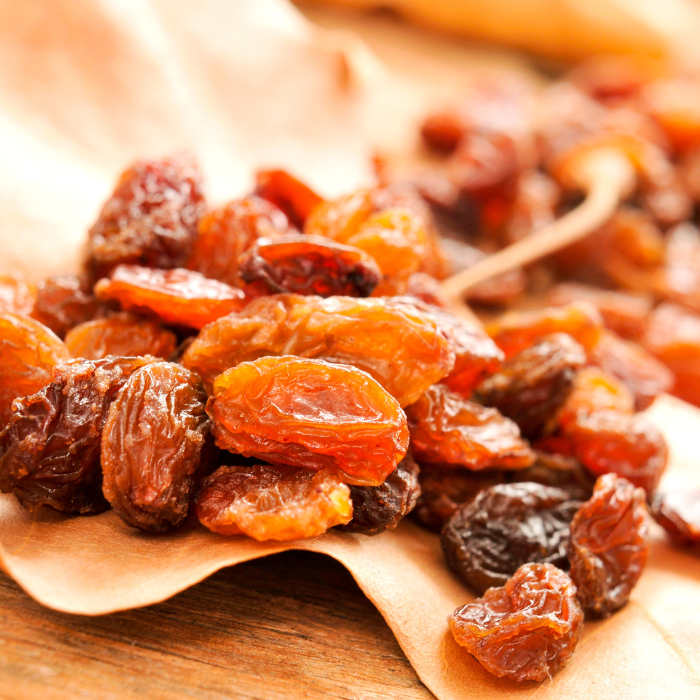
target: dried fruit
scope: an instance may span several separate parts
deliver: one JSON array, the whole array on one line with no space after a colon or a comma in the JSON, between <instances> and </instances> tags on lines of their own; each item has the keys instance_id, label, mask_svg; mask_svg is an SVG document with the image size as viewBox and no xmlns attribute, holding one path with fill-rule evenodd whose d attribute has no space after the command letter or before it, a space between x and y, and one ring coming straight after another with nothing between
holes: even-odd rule
<instances>
[{"instance_id":1,"label":"dried fruit","mask_svg":"<svg viewBox=\"0 0 700 700\"><path fill-rule=\"evenodd\" d=\"M180 366L172 363L158 362L141 367L131 375L110 406L102 437L103 494L117 514L125 523L149 532L165 531L181 524L187 514L190 501L193 497L197 473L202 467L205 441L210 425L205 410L206 395L197 376Z\"/></svg>"},{"instance_id":2,"label":"dried fruit","mask_svg":"<svg viewBox=\"0 0 700 700\"><path fill-rule=\"evenodd\" d=\"M383 484L376 486L350 486L353 511L352 521L337 529L368 535L375 535L396 527L402 518L413 510L420 492L420 487L418 479L419 468L409 452L387 477Z\"/></svg>"},{"instance_id":3,"label":"dried fruit","mask_svg":"<svg viewBox=\"0 0 700 700\"><path fill-rule=\"evenodd\" d=\"M265 170L256 172L256 195L270 202L280 209L298 229L302 229L306 220L315 208L323 203L323 199L309 187L284 170Z\"/></svg>"},{"instance_id":4,"label":"dried fruit","mask_svg":"<svg viewBox=\"0 0 700 700\"><path fill-rule=\"evenodd\" d=\"M254 196L250 196L242 199L232 201L223 206L209 212L202 217L191 255L186 265L187 268L235 287L240 286L238 258L246 251L261 237L274 238L287 234L290 230L289 223L283 212L267 200Z\"/></svg>"},{"instance_id":5,"label":"dried fruit","mask_svg":"<svg viewBox=\"0 0 700 700\"><path fill-rule=\"evenodd\" d=\"M173 268L183 266L190 255L197 232L197 225L204 206L200 173L194 161L187 155L150 161L138 161L122 174L112 195L103 206L99 216L89 233L86 269L93 280L106 276L119 264L132 264L162 268Z\"/></svg>"},{"instance_id":6,"label":"dried fruit","mask_svg":"<svg viewBox=\"0 0 700 700\"><path fill-rule=\"evenodd\" d=\"M368 297L383 277L374 259L359 249L333 242L319 236L289 235L280 240L270 239L260 239L240 258L239 273L243 282L247 283L246 291L258 295L273 294L283 292L322 296L344 295L354 297Z\"/></svg>"},{"instance_id":7,"label":"dried fruit","mask_svg":"<svg viewBox=\"0 0 700 700\"><path fill-rule=\"evenodd\" d=\"M517 185L517 193L511 209L506 227L506 241L515 242L552 223L556 218L556 210L560 197L560 190L554 180L538 170L524 171L519 177Z\"/></svg>"},{"instance_id":8,"label":"dried fruit","mask_svg":"<svg viewBox=\"0 0 700 700\"><path fill-rule=\"evenodd\" d=\"M346 523L351 519L353 511L349 487L342 483L338 475L328 470L315 472L308 469L257 464L250 467L223 466L203 481L195 503L195 511L201 523L214 532L226 535L244 534L259 541L273 540L286 541L318 536L333 526Z\"/></svg>"},{"instance_id":9,"label":"dried fruit","mask_svg":"<svg viewBox=\"0 0 700 700\"><path fill-rule=\"evenodd\" d=\"M470 402L441 384L436 384L428 389L418 401L406 408L414 456L419 463L448 464L473 470L489 468L518 468L528 466L533 463L534 457L527 443L521 438L519 429L515 423L504 417L495 408L487 408Z\"/></svg>"},{"instance_id":10,"label":"dried fruit","mask_svg":"<svg viewBox=\"0 0 700 700\"><path fill-rule=\"evenodd\" d=\"M450 629L456 641L467 649L492 674L518 681L542 681L549 678L567 662L576 647L584 616L576 598L576 589L569 576L550 564L524 564L503 587L489 589L483 597L456 610L448 620Z\"/></svg>"},{"instance_id":11,"label":"dried fruit","mask_svg":"<svg viewBox=\"0 0 700 700\"><path fill-rule=\"evenodd\" d=\"M27 396L35 393L51 380L51 371L54 365L69 359L70 355L63 342L48 329L38 322L24 316L0 311L0 430L6 425L12 415L12 403L15 398Z\"/></svg>"},{"instance_id":12,"label":"dried fruit","mask_svg":"<svg viewBox=\"0 0 700 700\"><path fill-rule=\"evenodd\" d=\"M218 446L246 457L255 457L275 464L297 466L315 470L330 469L340 473L348 483L377 486L382 483L405 455L408 445L408 433L405 416L398 403L367 374L353 367L333 364L324 361L283 356L261 358L252 362L244 362L216 377L207 410L213 422L212 431Z\"/></svg>"},{"instance_id":13,"label":"dried fruit","mask_svg":"<svg viewBox=\"0 0 700 700\"><path fill-rule=\"evenodd\" d=\"M36 294L36 290L20 273L0 274L0 312L6 312L26 315L30 315L34 307Z\"/></svg>"},{"instance_id":14,"label":"dried fruit","mask_svg":"<svg viewBox=\"0 0 700 700\"><path fill-rule=\"evenodd\" d=\"M656 495L652 502L651 512L655 520L663 527L674 542L682 546L695 545L700 544L700 493L681 490Z\"/></svg>"},{"instance_id":15,"label":"dried fruit","mask_svg":"<svg viewBox=\"0 0 700 700\"><path fill-rule=\"evenodd\" d=\"M448 565L475 591L482 593L490 587L505 584L521 565L529 562L548 563L567 569L566 549L569 536L569 525L581 502L572 500L566 491L531 482L495 485L480 492L473 501L460 507L442 531L441 542Z\"/></svg>"},{"instance_id":16,"label":"dried fruit","mask_svg":"<svg viewBox=\"0 0 700 700\"><path fill-rule=\"evenodd\" d=\"M379 298L359 299L338 296L325 299L317 297L281 294L254 300L241 312L220 319L203 330L182 356L182 364L200 375L208 389L219 374L241 362L254 360L262 356L290 354L352 365L367 372L403 405L413 402L432 384L440 380L452 370L455 355L450 343L435 323L411 305L393 306Z\"/></svg>"},{"instance_id":17,"label":"dried fruit","mask_svg":"<svg viewBox=\"0 0 700 700\"><path fill-rule=\"evenodd\" d=\"M152 362L154 358L131 358L107 358L96 361L74 360L58 366L53 370L53 380L37 393L17 400L15 410L5 430L0 436L0 488L5 492L14 492L24 507L31 508L47 505L59 511L80 513L97 512L108 507L102 493L102 473L100 467L100 456L102 433L110 405L133 371Z\"/></svg>"},{"instance_id":18,"label":"dried fruit","mask_svg":"<svg viewBox=\"0 0 700 700\"><path fill-rule=\"evenodd\" d=\"M104 318L80 324L69 331L65 339L66 346L73 357L94 360L101 359L111 355L124 357L149 355L168 360L176 350L177 339L174 333L164 328L158 323L129 313L123 312Z\"/></svg>"},{"instance_id":19,"label":"dried fruit","mask_svg":"<svg viewBox=\"0 0 700 700\"><path fill-rule=\"evenodd\" d=\"M500 371L487 378L478 388L477 395L479 403L497 408L501 413L517 423L523 435L531 440L545 432L572 389L577 369L584 365L586 358L583 348L566 334L554 334L542 338L534 345L524 350L506 362Z\"/></svg>"},{"instance_id":20,"label":"dried fruit","mask_svg":"<svg viewBox=\"0 0 700 700\"><path fill-rule=\"evenodd\" d=\"M442 290L439 281L435 278L423 272L416 272L408 277L405 284L405 295L424 303L430 305L445 309L449 308L449 300Z\"/></svg>"},{"instance_id":21,"label":"dried fruit","mask_svg":"<svg viewBox=\"0 0 700 700\"><path fill-rule=\"evenodd\" d=\"M604 618L627 603L631 592L640 577L649 553L648 516L644 491L633 486L630 482L613 474L605 474L597 480L592 498L581 506L572 520L569 553L571 565L570 575L578 589L578 598L585 611Z\"/></svg>"},{"instance_id":22,"label":"dried fruit","mask_svg":"<svg viewBox=\"0 0 700 700\"><path fill-rule=\"evenodd\" d=\"M247 299L242 291L215 280L209 279L198 273L180 268L167 270L121 265L113 270L109 279L100 280L95 287L95 292L100 299L117 301L125 309L158 316L164 322L195 328L200 328L230 313L243 309Z\"/></svg>"}]
</instances>

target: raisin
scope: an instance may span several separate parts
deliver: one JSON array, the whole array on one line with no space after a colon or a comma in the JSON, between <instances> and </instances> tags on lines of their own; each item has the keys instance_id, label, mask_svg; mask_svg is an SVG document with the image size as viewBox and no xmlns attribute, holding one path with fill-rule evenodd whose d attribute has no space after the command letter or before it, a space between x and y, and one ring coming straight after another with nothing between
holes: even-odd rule
<instances>
[{"instance_id":1,"label":"raisin","mask_svg":"<svg viewBox=\"0 0 700 700\"><path fill-rule=\"evenodd\" d=\"M595 306L601 316L606 327L624 338L633 339L639 338L643 334L648 317L652 310L652 299L648 295L606 290L586 285L575 283L560 283L551 289L546 298L546 304L553 306L564 306L579 300L588 302Z\"/></svg>"},{"instance_id":2,"label":"raisin","mask_svg":"<svg viewBox=\"0 0 700 700\"><path fill-rule=\"evenodd\" d=\"M487 488L503 482L505 473L495 470L472 472L447 466L425 464L420 467L419 478L421 493L417 501L413 514L420 524L430 530L439 533L462 504L472 501L478 493Z\"/></svg>"},{"instance_id":3,"label":"raisin","mask_svg":"<svg viewBox=\"0 0 700 700\"><path fill-rule=\"evenodd\" d=\"M373 212L375 208L371 189L361 189L335 200L322 203L317 207L305 221L304 233L311 235L317 235L330 238L340 243L347 243L350 238L357 233L360 228Z\"/></svg>"},{"instance_id":4,"label":"raisin","mask_svg":"<svg viewBox=\"0 0 700 700\"><path fill-rule=\"evenodd\" d=\"M375 535L396 527L402 518L412 511L420 494L420 487L418 479L419 468L409 452L387 477L383 484L376 486L350 486L353 511L353 517L349 523L339 526L340 530L368 535Z\"/></svg>"},{"instance_id":5,"label":"raisin","mask_svg":"<svg viewBox=\"0 0 700 700\"><path fill-rule=\"evenodd\" d=\"M541 338L535 345L524 350L506 362L500 371L487 378L477 389L476 396L479 403L497 408L503 415L517 423L523 436L531 440L547 431L557 412L571 392L577 369L585 365L586 357L583 348L567 334L555 334Z\"/></svg>"},{"instance_id":6,"label":"raisin","mask_svg":"<svg viewBox=\"0 0 700 700\"><path fill-rule=\"evenodd\" d=\"M676 302L700 313L700 231L693 225L686 222L668 232L666 240L666 259L663 274L663 280L658 291L660 295L671 301Z\"/></svg>"},{"instance_id":7,"label":"raisin","mask_svg":"<svg viewBox=\"0 0 700 700\"><path fill-rule=\"evenodd\" d=\"M589 353L590 362L602 368L606 373L622 382L634 396L636 410L640 411L649 407L660 394L670 389L674 383L674 378L670 371L647 351L635 344L622 340L610 331L604 331L599 340Z\"/></svg>"},{"instance_id":8,"label":"raisin","mask_svg":"<svg viewBox=\"0 0 700 700\"><path fill-rule=\"evenodd\" d=\"M676 150L683 151L700 144L700 87L695 80L684 78L666 78L654 82L646 86L643 91L642 96L645 106L660 125Z\"/></svg>"},{"instance_id":9,"label":"raisin","mask_svg":"<svg viewBox=\"0 0 700 700\"><path fill-rule=\"evenodd\" d=\"M449 618L449 627L456 641L463 646L492 674L518 681L542 681L549 678L565 664L575 650L583 620L583 614L576 598L576 589L569 576L550 564L529 563L520 567L504 586L488 590L483 597L456 610Z\"/></svg>"},{"instance_id":10,"label":"raisin","mask_svg":"<svg viewBox=\"0 0 700 700\"><path fill-rule=\"evenodd\" d=\"M157 362L140 368L131 375L110 406L102 437L103 492L106 499L125 523L148 532L161 532L177 526L185 519L194 492L197 473L202 467L202 457L208 453L204 448L210 425L205 410L206 395L197 376L180 366L172 363Z\"/></svg>"},{"instance_id":11,"label":"raisin","mask_svg":"<svg viewBox=\"0 0 700 700\"><path fill-rule=\"evenodd\" d=\"M199 224L199 231L186 267L200 273L209 278L216 279L235 287L240 286L239 269L239 258L246 251L261 237L274 238L289 232L289 223L284 213L268 201L259 197L252 196L241 199L232 201L221 207L213 210L204 215Z\"/></svg>"},{"instance_id":12,"label":"raisin","mask_svg":"<svg viewBox=\"0 0 700 700\"><path fill-rule=\"evenodd\" d=\"M10 419L12 412L12 403L15 398L31 395L38 391L51 380L51 371L54 365L69 359L70 355L64 343L47 328L40 323L28 317L10 313L0 312L0 431Z\"/></svg>"},{"instance_id":13,"label":"raisin","mask_svg":"<svg viewBox=\"0 0 700 700\"><path fill-rule=\"evenodd\" d=\"M14 273L0 275L0 312L6 312L26 315L30 315L34 307L36 295L36 289L20 274Z\"/></svg>"},{"instance_id":14,"label":"raisin","mask_svg":"<svg viewBox=\"0 0 700 700\"><path fill-rule=\"evenodd\" d=\"M197 227L204 205L199 169L189 156L180 156L158 160L137 162L123 173L111 197L104 205L96 222L89 233L86 269L93 280L106 276L119 264L132 264L163 268L172 268L184 265L190 255L197 232Z\"/></svg>"},{"instance_id":15,"label":"raisin","mask_svg":"<svg viewBox=\"0 0 700 700\"><path fill-rule=\"evenodd\" d=\"M674 542L682 546L695 545L700 545L700 493L683 490L658 494L654 497L651 507L651 512L655 520L663 527Z\"/></svg>"},{"instance_id":16,"label":"raisin","mask_svg":"<svg viewBox=\"0 0 700 700\"><path fill-rule=\"evenodd\" d=\"M567 569L566 549L569 536L569 525L581 501L573 501L566 491L531 482L494 485L480 492L473 501L460 507L442 531L441 542L448 565L472 588L480 594L492 586L503 585L526 562L550 563Z\"/></svg>"},{"instance_id":17,"label":"raisin","mask_svg":"<svg viewBox=\"0 0 700 700\"><path fill-rule=\"evenodd\" d=\"M298 229L302 229L307 218L324 200L308 186L284 170L265 170L256 172L256 195L270 202L280 209Z\"/></svg>"},{"instance_id":18,"label":"raisin","mask_svg":"<svg viewBox=\"0 0 700 700\"><path fill-rule=\"evenodd\" d=\"M417 272L412 274L406 279L405 288L405 295L412 298L429 305L444 309L448 309L450 305L449 300L442 290L439 281L435 278L423 272Z\"/></svg>"},{"instance_id":19,"label":"raisin","mask_svg":"<svg viewBox=\"0 0 700 700\"><path fill-rule=\"evenodd\" d=\"M535 460L527 443L521 438L519 429L515 423L501 415L498 410L481 406L470 402L441 384L436 384L428 389L418 401L406 408L414 455L419 463L448 464L473 470L492 468L516 468L528 466Z\"/></svg>"},{"instance_id":20,"label":"raisin","mask_svg":"<svg viewBox=\"0 0 700 700\"><path fill-rule=\"evenodd\" d=\"M421 125L421 135L425 143L432 149L446 153L450 153L456 149L468 126L460 113L454 109L430 114Z\"/></svg>"},{"instance_id":21,"label":"raisin","mask_svg":"<svg viewBox=\"0 0 700 700\"><path fill-rule=\"evenodd\" d=\"M602 328L602 318L594 307L584 302L577 302L564 307L547 308L535 311L509 312L488 326L486 330L498 346L505 354L506 358L510 358L534 344L537 339L555 333L565 333L571 336L588 351L599 341Z\"/></svg>"},{"instance_id":22,"label":"raisin","mask_svg":"<svg viewBox=\"0 0 700 700\"><path fill-rule=\"evenodd\" d=\"M226 535L244 534L259 541L273 540L286 541L313 537L323 534L328 528L350 521L353 511L349 487L342 483L338 475L328 470L315 472L308 469L257 464L250 467L223 466L203 481L195 503L195 512L201 523L211 531Z\"/></svg>"},{"instance_id":23,"label":"raisin","mask_svg":"<svg viewBox=\"0 0 700 700\"><path fill-rule=\"evenodd\" d=\"M552 223L556 218L556 210L560 197L560 191L555 181L548 176L536 170L531 170L522 173L518 178L517 193L510 212L505 231L507 242L511 243L522 239Z\"/></svg>"},{"instance_id":24,"label":"raisin","mask_svg":"<svg viewBox=\"0 0 700 700\"><path fill-rule=\"evenodd\" d=\"M301 235L295 236L288 235L283 240L259 239L241 258L239 264L239 276L247 284L246 291L261 295L286 292L326 297L336 295L359 297L368 297L383 277L373 258L357 248L339 244L321 237Z\"/></svg>"},{"instance_id":25,"label":"raisin","mask_svg":"<svg viewBox=\"0 0 700 700\"><path fill-rule=\"evenodd\" d=\"M111 356L140 356L149 355L168 360L176 349L177 339L174 333L164 328L158 323L129 313L123 312L109 317L83 323L70 330L66 336L65 343L72 357L96 360Z\"/></svg>"},{"instance_id":26,"label":"raisin","mask_svg":"<svg viewBox=\"0 0 700 700\"><path fill-rule=\"evenodd\" d=\"M0 436L0 487L5 492L14 492L24 507L31 508L46 504L59 511L85 513L102 511L108 506L102 494L102 474L100 468L100 456L102 432L110 405L133 371L155 360L151 358L112 358L94 361L74 360L58 366L53 370L53 381L33 395L17 400L15 410L4 432Z\"/></svg>"},{"instance_id":27,"label":"raisin","mask_svg":"<svg viewBox=\"0 0 700 700\"><path fill-rule=\"evenodd\" d=\"M246 304L245 294L240 290L192 271L180 268L165 270L133 266L121 265L113 270L109 279L100 280L94 288L99 299L116 301L125 309L155 315L164 322L194 328L200 328L232 312L241 310Z\"/></svg>"},{"instance_id":28,"label":"raisin","mask_svg":"<svg viewBox=\"0 0 700 700\"><path fill-rule=\"evenodd\" d=\"M603 100L635 97L648 81L657 75L660 67L649 59L625 55L606 55L589 58L575 67L569 74L568 79L578 87L596 99Z\"/></svg>"},{"instance_id":29,"label":"raisin","mask_svg":"<svg viewBox=\"0 0 700 700\"><path fill-rule=\"evenodd\" d=\"M62 339L70 329L77 325L95 318L101 311L100 304L93 294L91 288L82 277L74 275L57 275L38 282L36 303L31 315L50 329Z\"/></svg>"},{"instance_id":30,"label":"raisin","mask_svg":"<svg viewBox=\"0 0 700 700\"><path fill-rule=\"evenodd\" d=\"M219 374L241 362L253 360L262 356L291 354L355 366L367 372L403 405L411 404L432 384L449 374L454 364L455 355L450 343L434 322L418 309L409 305L393 306L379 298L359 299L344 297L323 298L285 294L255 299L239 314L232 314L217 321L201 331L198 337L183 354L182 363L200 375L208 389Z\"/></svg>"},{"instance_id":31,"label":"raisin","mask_svg":"<svg viewBox=\"0 0 700 700\"><path fill-rule=\"evenodd\" d=\"M650 543L648 532L648 511L643 490L635 487L627 480L610 473L602 476L597 481L591 499L583 504L576 513L571 524L571 537L569 547L569 557L571 564L571 576L578 589L578 598L585 611L601 617L606 617L627 603L631 592L640 577L649 553Z\"/></svg>"}]
</instances>

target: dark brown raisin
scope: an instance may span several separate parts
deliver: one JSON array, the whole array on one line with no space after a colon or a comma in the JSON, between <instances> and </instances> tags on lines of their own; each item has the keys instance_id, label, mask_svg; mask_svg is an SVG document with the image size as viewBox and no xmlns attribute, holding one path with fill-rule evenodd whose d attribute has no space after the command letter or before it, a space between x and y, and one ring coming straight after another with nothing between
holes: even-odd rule
<instances>
[{"instance_id":1,"label":"dark brown raisin","mask_svg":"<svg viewBox=\"0 0 700 700\"><path fill-rule=\"evenodd\" d=\"M666 531L673 541L678 544L684 546L700 544L700 493L693 491L679 490L656 495L652 502L651 511L654 518Z\"/></svg>"}]
</instances>

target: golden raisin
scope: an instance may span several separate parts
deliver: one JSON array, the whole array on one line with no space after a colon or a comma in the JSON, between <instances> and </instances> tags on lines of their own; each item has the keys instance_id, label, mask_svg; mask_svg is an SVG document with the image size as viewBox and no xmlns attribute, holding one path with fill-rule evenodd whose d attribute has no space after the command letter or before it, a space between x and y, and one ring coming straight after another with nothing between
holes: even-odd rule
<instances>
[{"instance_id":1,"label":"golden raisin","mask_svg":"<svg viewBox=\"0 0 700 700\"><path fill-rule=\"evenodd\" d=\"M6 312L26 315L30 315L34 307L36 295L36 288L27 281L20 273L0 274L0 312Z\"/></svg>"},{"instance_id":2,"label":"golden raisin","mask_svg":"<svg viewBox=\"0 0 700 700\"><path fill-rule=\"evenodd\" d=\"M284 170L265 170L256 172L256 195L270 202L280 209L298 229L302 229L306 220L313 210L323 203L323 199L309 187Z\"/></svg>"}]
</instances>

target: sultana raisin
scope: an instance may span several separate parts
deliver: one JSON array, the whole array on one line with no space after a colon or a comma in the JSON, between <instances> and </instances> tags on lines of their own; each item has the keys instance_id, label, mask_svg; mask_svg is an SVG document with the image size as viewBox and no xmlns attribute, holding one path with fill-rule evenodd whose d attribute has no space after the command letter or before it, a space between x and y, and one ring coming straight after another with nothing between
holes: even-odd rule
<instances>
[{"instance_id":1,"label":"sultana raisin","mask_svg":"<svg viewBox=\"0 0 700 700\"><path fill-rule=\"evenodd\" d=\"M414 455L419 463L447 464L474 470L490 468L516 468L528 466L535 460L527 443L521 438L519 429L515 423L501 415L497 409L484 407L470 402L440 383L429 388L418 401L406 408Z\"/></svg>"},{"instance_id":2,"label":"sultana raisin","mask_svg":"<svg viewBox=\"0 0 700 700\"><path fill-rule=\"evenodd\" d=\"M68 359L70 355L64 343L47 328L37 321L19 314L0 312L0 431L5 425L12 415L12 403L15 398L31 395L51 381L51 370L55 365Z\"/></svg>"},{"instance_id":3,"label":"sultana raisin","mask_svg":"<svg viewBox=\"0 0 700 700\"><path fill-rule=\"evenodd\" d=\"M529 562L550 563L566 569L568 565L566 549L569 537L569 525L581 502L572 500L566 491L532 482L520 482L496 485L483 490L470 502L460 507L442 530L441 542L448 565L472 588L480 594L492 586L503 585L521 565Z\"/></svg>"},{"instance_id":4,"label":"sultana raisin","mask_svg":"<svg viewBox=\"0 0 700 700\"><path fill-rule=\"evenodd\" d=\"M177 364L156 361L135 371L121 389L110 407L104 428L101 445L104 495L119 517L127 524L149 532L161 532L177 526L185 519L196 484L195 480L207 452L204 448L210 425L205 410L206 395L197 376Z\"/></svg>"},{"instance_id":5,"label":"sultana raisin","mask_svg":"<svg viewBox=\"0 0 700 700\"><path fill-rule=\"evenodd\" d=\"M254 360L262 356L290 354L352 365L367 372L403 405L413 402L432 384L451 372L455 355L450 343L435 323L416 307L408 305L394 306L379 298L357 299L346 297L323 298L307 296L281 294L254 300L239 314L231 314L206 327L184 353L181 363L200 374L208 390L218 375L241 362Z\"/></svg>"},{"instance_id":6,"label":"sultana raisin","mask_svg":"<svg viewBox=\"0 0 700 700\"><path fill-rule=\"evenodd\" d=\"M651 512L655 520L663 527L674 542L682 546L695 545L700 544L700 493L693 491L679 490L655 495L651 505Z\"/></svg>"},{"instance_id":7,"label":"sultana raisin","mask_svg":"<svg viewBox=\"0 0 700 700\"><path fill-rule=\"evenodd\" d=\"M528 170L520 174L517 184L517 191L506 225L505 236L508 243L516 242L554 222L556 218L556 209L560 199L560 189L554 180L545 174L537 170Z\"/></svg>"},{"instance_id":8,"label":"sultana raisin","mask_svg":"<svg viewBox=\"0 0 700 700\"><path fill-rule=\"evenodd\" d=\"M476 396L479 403L497 408L502 414L516 423L525 437L531 440L547 431L559 409L565 401L572 389L577 369L584 365L586 358L583 348L568 335L559 333L544 337L506 362L500 371L487 378L477 389Z\"/></svg>"},{"instance_id":9,"label":"sultana raisin","mask_svg":"<svg viewBox=\"0 0 700 700\"><path fill-rule=\"evenodd\" d=\"M197 232L198 221L203 211L204 203L199 169L191 158L183 155L159 160L138 161L122 174L112 195L103 206L99 216L89 233L86 269L93 281L106 276L119 264L132 264L163 268L172 268L184 265L190 255Z\"/></svg>"},{"instance_id":10,"label":"sultana raisin","mask_svg":"<svg viewBox=\"0 0 700 700\"><path fill-rule=\"evenodd\" d=\"M302 468L257 464L249 467L223 466L204 480L195 502L195 512L201 523L211 531L226 535L244 534L259 541L273 540L286 541L319 536L332 526L346 523L351 519L353 511L349 487L342 483L338 475L329 470L315 471Z\"/></svg>"},{"instance_id":11,"label":"sultana raisin","mask_svg":"<svg viewBox=\"0 0 700 700\"><path fill-rule=\"evenodd\" d=\"M280 209L298 229L302 229L307 218L324 200L308 186L284 170L261 170L256 173L256 195L270 202Z\"/></svg>"},{"instance_id":12,"label":"sultana raisin","mask_svg":"<svg viewBox=\"0 0 700 700\"><path fill-rule=\"evenodd\" d=\"M209 279L198 273L180 268L164 270L134 266L121 265L113 270L109 279L100 280L94 288L99 299L117 301L123 309L155 315L164 322L194 328L200 328L232 312L242 310L246 303L246 296L241 290L215 280Z\"/></svg>"},{"instance_id":13,"label":"sultana raisin","mask_svg":"<svg viewBox=\"0 0 700 700\"><path fill-rule=\"evenodd\" d=\"M255 196L251 196L235 200L209 212L202 217L191 255L186 265L187 268L235 287L240 286L239 269L239 258L246 251L261 237L274 238L287 233L290 229L288 220L282 211L266 200Z\"/></svg>"},{"instance_id":14,"label":"sultana raisin","mask_svg":"<svg viewBox=\"0 0 700 700\"><path fill-rule=\"evenodd\" d=\"M168 360L176 350L177 339L174 333L164 328L158 323L127 312L122 312L108 317L80 324L69 331L65 339L66 346L73 357L95 360L110 356L140 356L149 355Z\"/></svg>"},{"instance_id":15,"label":"sultana raisin","mask_svg":"<svg viewBox=\"0 0 700 700\"><path fill-rule=\"evenodd\" d=\"M0 312L6 312L26 315L30 315L35 305L36 293L36 288L25 279L24 276L18 273L0 274Z\"/></svg>"},{"instance_id":16,"label":"sultana raisin","mask_svg":"<svg viewBox=\"0 0 700 700\"><path fill-rule=\"evenodd\" d=\"M648 511L643 490L635 487L627 480L611 473L601 476L597 481L591 499L583 504L576 513L571 524L571 537L569 546L570 574L578 589L578 598L586 612L605 617L626 604L632 590L640 577L648 556L650 545L648 530Z\"/></svg>"},{"instance_id":17,"label":"sultana raisin","mask_svg":"<svg viewBox=\"0 0 700 700\"><path fill-rule=\"evenodd\" d=\"M258 295L265 295L286 292L325 297L336 295L359 297L368 297L383 277L373 257L356 248L339 244L319 236L289 235L281 239L259 239L239 260L239 273L242 281L247 283L246 291Z\"/></svg>"},{"instance_id":18,"label":"sultana raisin","mask_svg":"<svg viewBox=\"0 0 700 700\"><path fill-rule=\"evenodd\" d=\"M382 483L403 457L408 447L408 432L405 415L396 401L366 373L355 368L316 360L283 356L261 358L252 362L244 362L216 377L207 410L213 422L212 431L218 446L232 452L282 465L299 466L313 470L330 469L339 472L348 483L376 486Z\"/></svg>"},{"instance_id":19,"label":"sultana raisin","mask_svg":"<svg viewBox=\"0 0 700 700\"><path fill-rule=\"evenodd\" d=\"M569 659L577 644L584 616L576 598L576 587L565 573L550 564L530 563L522 565L503 587L492 588L474 602L458 608L449 618L449 627L456 641L463 646L492 674L518 681L542 681L553 676Z\"/></svg>"},{"instance_id":20,"label":"sultana raisin","mask_svg":"<svg viewBox=\"0 0 700 700\"><path fill-rule=\"evenodd\" d=\"M375 535L396 527L402 518L412 511L420 494L420 487L418 479L419 468L409 452L387 477L383 484L376 486L358 486L354 485L350 487L353 510L352 521L337 528L341 530L368 535Z\"/></svg>"},{"instance_id":21,"label":"sultana raisin","mask_svg":"<svg viewBox=\"0 0 700 700\"><path fill-rule=\"evenodd\" d=\"M0 434L0 488L5 492L14 492L24 507L32 508L46 504L59 511L85 513L104 510L107 505L102 493L102 474L100 468L100 456L102 432L110 405L133 371L154 361L156 358L103 358L97 361L73 360L54 368L53 380L37 393L17 400L14 412L4 432Z\"/></svg>"}]
</instances>

